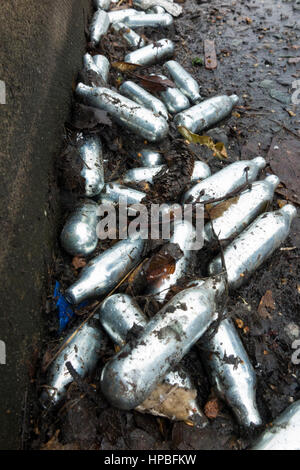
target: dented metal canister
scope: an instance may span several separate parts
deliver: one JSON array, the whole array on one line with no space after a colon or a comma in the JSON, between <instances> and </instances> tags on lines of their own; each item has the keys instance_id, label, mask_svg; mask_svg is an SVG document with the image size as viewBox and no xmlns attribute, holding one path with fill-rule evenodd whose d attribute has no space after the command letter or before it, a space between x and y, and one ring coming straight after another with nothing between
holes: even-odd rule
<instances>
[{"instance_id":1,"label":"dented metal canister","mask_svg":"<svg viewBox=\"0 0 300 470\"><path fill-rule=\"evenodd\" d=\"M98 297L106 294L117 285L130 270L140 262L142 255L145 241L137 234L124 240L119 241L110 248L91 260L83 269L78 280L66 290L65 296L69 303L73 304L77 304L86 299Z\"/></svg>"},{"instance_id":2,"label":"dented metal canister","mask_svg":"<svg viewBox=\"0 0 300 470\"><path fill-rule=\"evenodd\" d=\"M65 363L70 362L77 374L82 378L86 377L94 370L99 359L101 349L105 340L103 332L101 331L98 318L95 316L86 323L76 332L70 334L65 341L61 351L50 366L47 376L47 383L45 388L41 395L40 401L45 408L58 404L66 395L68 387L74 380Z\"/></svg>"},{"instance_id":3,"label":"dented metal canister","mask_svg":"<svg viewBox=\"0 0 300 470\"><path fill-rule=\"evenodd\" d=\"M173 25L173 17L168 13L158 14L154 13L144 15L130 16L124 18L123 22L132 28L147 27L167 27Z\"/></svg>"},{"instance_id":4,"label":"dented metal canister","mask_svg":"<svg viewBox=\"0 0 300 470\"><path fill-rule=\"evenodd\" d=\"M166 164L149 167L149 166L134 168L127 171L124 175L122 179L124 183L139 183L143 181L153 184L153 178L161 172L161 171L166 170L168 173L168 168ZM209 166L205 163L197 160L194 164L194 169L190 179L191 183L197 181L207 178L211 174Z\"/></svg>"},{"instance_id":5,"label":"dented metal canister","mask_svg":"<svg viewBox=\"0 0 300 470\"><path fill-rule=\"evenodd\" d=\"M256 375L247 353L237 332L231 320L225 318L219 325L217 330L212 338L205 335L201 340L201 344L203 347L201 358L207 368L211 382L221 399L225 400L233 411L240 425L247 427L251 426L260 426L262 422L257 406L256 399Z\"/></svg>"},{"instance_id":6,"label":"dented metal canister","mask_svg":"<svg viewBox=\"0 0 300 470\"><path fill-rule=\"evenodd\" d=\"M77 138L78 152L82 161L82 169L80 174L85 182L85 188L84 192L85 196L90 197L98 195L102 190L104 186L104 172L102 154L102 146L100 138L95 135L86 136L80 135Z\"/></svg>"},{"instance_id":7,"label":"dented metal canister","mask_svg":"<svg viewBox=\"0 0 300 470\"><path fill-rule=\"evenodd\" d=\"M226 268L228 280L228 284L231 289L235 289L239 287L284 241L289 234L291 223L297 212L294 206L288 204L278 210L262 214L229 245L224 249L224 260ZM223 271L221 256L217 256L209 265L209 273L213 275Z\"/></svg>"},{"instance_id":8,"label":"dented metal canister","mask_svg":"<svg viewBox=\"0 0 300 470\"><path fill-rule=\"evenodd\" d=\"M136 190L132 188L129 188L117 182L111 182L106 184L102 192L99 196L98 202L104 204L110 204L117 205L122 200L126 200L128 205L141 203L140 202L146 197L146 193Z\"/></svg>"},{"instance_id":9,"label":"dented metal canister","mask_svg":"<svg viewBox=\"0 0 300 470\"><path fill-rule=\"evenodd\" d=\"M190 103L187 97L177 88L168 87L163 91L159 91L159 95L164 102L169 112L173 114L181 111L189 107L190 107ZM162 79L167 79L167 77L161 74L150 74L158 76Z\"/></svg>"},{"instance_id":10,"label":"dented metal canister","mask_svg":"<svg viewBox=\"0 0 300 470\"><path fill-rule=\"evenodd\" d=\"M103 302L97 311L99 313L100 323L113 342L122 347L126 342L127 335L133 327L140 327L140 332L147 325L148 319L141 310L133 298L125 294L114 294ZM196 399L191 396L187 392L187 396L183 393L180 397L184 402L183 406L179 406L175 404L169 408L169 407L154 406L149 409L145 406L137 407L137 411L145 412L149 412L155 415L166 417L172 419L181 419L181 413L185 414L184 419L190 418L191 419L195 418L196 423L200 426L206 426L207 420L200 409ZM193 394L195 387L189 374L182 366L178 366L164 378L164 383L169 385L167 391L167 395L179 388L189 391ZM160 402L168 398L162 394ZM163 387L160 387L158 393L161 394ZM153 405L154 400L151 400Z\"/></svg>"},{"instance_id":11,"label":"dented metal canister","mask_svg":"<svg viewBox=\"0 0 300 470\"><path fill-rule=\"evenodd\" d=\"M164 158L159 152L149 149L146 148L132 154L132 157L144 167L154 167L158 165L160 165L164 163Z\"/></svg>"},{"instance_id":12,"label":"dented metal canister","mask_svg":"<svg viewBox=\"0 0 300 470\"><path fill-rule=\"evenodd\" d=\"M274 192L280 181L276 175L269 175L263 180L252 183L250 188L244 191L237 196L222 203L218 204L209 210L211 221L207 222L204 228L204 240L208 243L213 242L216 236L221 240L225 240L238 235L243 230L261 213L267 209L273 198Z\"/></svg>"},{"instance_id":13,"label":"dented metal canister","mask_svg":"<svg viewBox=\"0 0 300 470\"><path fill-rule=\"evenodd\" d=\"M110 24L110 20L107 12L101 9L99 9L94 13L90 26L90 40L94 45L98 44L102 36L106 34L108 30Z\"/></svg>"},{"instance_id":14,"label":"dented metal canister","mask_svg":"<svg viewBox=\"0 0 300 470\"><path fill-rule=\"evenodd\" d=\"M114 24L115 23L124 22L124 19L130 17L130 16L145 15L145 11L140 11L133 9L123 9L119 10L109 11L108 15L110 23Z\"/></svg>"},{"instance_id":15,"label":"dented metal canister","mask_svg":"<svg viewBox=\"0 0 300 470\"><path fill-rule=\"evenodd\" d=\"M157 98L143 88L131 81L126 81L120 86L119 90L122 94L134 101L150 110L155 114L162 116L166 121L169 118L167 110L164 104Z\"/></svg>"},{"instance_id":16,"label":"dented metal canister","mask_svg":"<svg viewBox=\"0 0 300 470\"><path fill-rule=\"evenodd\" d=\"M161 303L165 302L167 296L172 286L176 285L178 281L188 275L188 271L192 264L194 251L192 250L192 246L195 242L196 236L196 231L191 222L187 220L182 220L173 222L172 231L172 235L170 239L170 243L178 244L183 254L181 258L176 261L174 273L170 274L166 274L159 277L152 281L148 280L146 291L146 294L152 294L157 302Z\"/></svg>"},{"instance_id":17,"label":"dented metal canister","mask_svg":"<svg viewBox=\"0 0 300 470\"><path fill-rule=\"evenodd\" d=\"M225 96L219 96L208 99L178 114L174 117L174 121L177 126L182 126L194 133L199 132L206 128L210 127L226 117L237 103L239 99L237 95Z\"/></svg>"},{"instance_id":18,"label":"dented metal canister","mask_svg":"<svg viewBox=\"0 0 300 470\"><path fill-rule=\"evenodd\" d=\"M255 180L260 170L264 168L266 164L264 157L257 157L251 160L237 161L227 166L218 172L213 174L205 180L195 185L183 195L183 203L205 202L212 199L219 199L226 196L231 192L240 188L245 182L251 182Z\"/></svg>"},{"instance_id":19,"label":"dented metal canister","mask_svg":"<svg viewBox=\"0 0 300 470\"><path fill-rule=\"evenodd\" d=\"M300 433L300 401L297 401L292 404L278 417L270 425L257 440L251 450L255 450L288 451L288 450L293 451L300 450L300 441L299 437Z\"/></svg>"},{"instance_id":20,"label":"dented metal canister","mask_svg":"<svg viewBox=\"0 0 300 470\"><path fill-rule=\"evenodd\" d=\"M172 60L165 63L164 66L169 72L172 78L179 89L182 93L194 103L197 103L203 100L200 94L200 89L198 84L194 78L177 62Z\"/></svg>"},{"instance_id":21,"label":"dented metal canister","mask_svg":"<svg viewBox=\"0 0 300 470\"><path fill-rule=\"evenodd\" d=\"M216 314L218 301L222 298L225 288L225 280L221 277L216 279L209 279L200 287L186 289L173 297L149 322L142 333L136 340L134 345L128 343L113 359L107 363L102 372L101 381L101 387L102 391L109 401L115 406L122 409L133 409L142 403L175 365L180 362L182 358L198 340L217 317Z\"/></svg>"},{"instance_id":22,"label":"dented metal canister","mask_svg":"<svg viewBox=\"0 0 300 470\"><path fill-rule=\"evenodd\" d=\"M150 110L143 107L114 91L107 88L99 87L89 87L79 82L76 89L76 94L84 100L88 104L107 111L114 121L143 138L152 142L162 140L168 134L168 126L167 122L163 117L154 115Z\"/></svg>"},{"instance_id":23,"label":"dented metal canister","mask_svg":"<svg viewBox=\"0 0 300 470\"><path fill-rule=\"evenodd\" d=\"M104 10L108 10L110 6L111 2L111 0L94 0L94 4L95 8L99 8Z\"/></svg>"},{"instance_id":24,"label":"dented metal canister","mask_svg":"<svg viewBox=\"0 0 300 470\"><path fill-rule=\"evenodd\" d=\"M174 53L175 48L174 43L170 40L166 39L162 39L157 41L146 46L136 50L126 55L124 61L130 63L142 65L152 65L157 63L161 61L172 57Z\"/></svg>"},{"instance_id":25,"label":"dented metal canister","mask_svg":"<svg viewBox=\"0 0 300 470\"><path fill-rule=\"evenodd\" d=\"M60 236L60 242L63 248L71 255L87 255L93 252L96 248L98 241L96 230L99 219L97 215L98 211L98 205L92 201L87 201L74 210L74 212L69 217L66 222Z\"/></svg>"},{"instance_id":26,"label":"dented metal canister","mask_svg":"<svg viewBox=\"0 0 300 470\"><path fill-rule=\"evenodd\" d=\"M119 23L114 23L112 26L113 31L114 31L121 34L121 35L132 48L139 48L144 46L145 44L145 40L138 34L129 27L122 22L117 22Z\"/></svg>"}]
</instances>

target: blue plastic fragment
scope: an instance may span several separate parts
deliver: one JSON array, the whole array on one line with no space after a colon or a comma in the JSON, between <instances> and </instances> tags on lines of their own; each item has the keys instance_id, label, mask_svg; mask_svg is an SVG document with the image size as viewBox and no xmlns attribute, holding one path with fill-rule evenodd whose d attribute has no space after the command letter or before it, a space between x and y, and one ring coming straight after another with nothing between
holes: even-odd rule
<instances>
[{"instance_id":1,"label":"blue plastic fragment","mask_svg":"<svg viewBox=\"0 0 300 470\"><path fill-rule=\"evenodd\" d=\"M65 329L71 318L75 315L75 311L87 305L88 303L86 300L77 306L73 306L66 300L64 296L60 291L60 283L56 280L55 287L53 297L56 301L56 307L58 308L59 328L59 332L61 332Z\"/></svg>"}]
</instances>

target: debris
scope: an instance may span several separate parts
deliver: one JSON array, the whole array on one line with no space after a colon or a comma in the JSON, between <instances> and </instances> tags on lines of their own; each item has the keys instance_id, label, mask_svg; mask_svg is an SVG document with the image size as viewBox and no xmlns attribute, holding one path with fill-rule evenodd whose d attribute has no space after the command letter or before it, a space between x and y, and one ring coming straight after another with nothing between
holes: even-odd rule
<instances>
[{"instance_id":1,"label":"debris","mask_svg":"<svg viewBox=\"0 0 300 470\"><path fill-rule=\"evenodd\" d=\"M217 59L215 45L215 41L206 39L205 41L204 39L204 46L205 64L205 68L211 70L213 70L217 68Z\"/></svg>"},{"instance_id":2,"label":"debris","mask_svg":"<svg viewBox=\"0 0 300 470\"><path fill-rule=\"evenodd\" d=\"M276 306L274 301L273 298L272 292L271 290L267 290L260 302L258 308L258 312L261 317L266 318L272 319L272 315L270 314L269 309L274 310L275 310Z\"/></svg>"},{"instance_id":3,"label":"debris","mask_svg":"<svg viewBox=\"0 0 300 470\"><path fill-rule=\"evenodd\" d=\"M219 402L217 398L213 398L207 402L204 408L205 415L210 419L214 419L217 418L220 412L220 407Z\"/></svg>"},{"instance_id":4,"label":"debris","mask_svg":"<svg viewBox=\"0 0 300 470\"><path fill-rule=\"evenodd\" d=\"M61 333L66 327L70 320L74 317L76 309L84 308L87 304L87 302L82 302L76 307L71 306L64 296L60 291L60 283L56 280L53 298L56 302L55 306L58 310L59 326L59 333Z\"/></svg>"},{"instance_id":5,"label":"debris","mask_svg":"<svg viewBox=\"0 0 300 470\"><path fill-rule=\"evenodd\" d=\"M191 132L183 126L178 126L178 130L183 137L190 142L197 144L203 145L209 148L213 151L213 155L221 159L226 158L228 158L227 152L225 146L222 142L219 142L215 144L214 143L211 137L204 135L201 136L197 134L195 134Z\"/></svg>"}]
</instances>

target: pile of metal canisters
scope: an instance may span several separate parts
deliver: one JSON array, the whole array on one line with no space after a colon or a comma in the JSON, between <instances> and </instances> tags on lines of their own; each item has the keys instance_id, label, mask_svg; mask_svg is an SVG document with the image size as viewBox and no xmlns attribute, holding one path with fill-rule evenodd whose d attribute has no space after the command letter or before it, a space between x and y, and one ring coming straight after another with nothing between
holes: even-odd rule
<instances>
[{"instance_id":1,"label":"pile of metal canisters","mask_svg":"<svg viewBox=\"0 0 300 470\"><path fill-rule=\"evenodd\" d=\"M256 374L233 322L226 316L225 299L243 284L287 238L296 210L290 203L275 211L268 211L280 178L272 174L258 180L260 171L267 165L263 157L258 156L248 161L237 161L212 174L208 165L198 161L191 176L191 188L182 197L181 203L203 204L215 198L219 201L209 206L222 208L204 225L203 238L206 245L215 242L215 237L228 241L223 251L210 262L206 279L195 279L166 303L167 296L192 265L195 250L190 249L196 237L194 225L186 220L174 221L170 241L179 245L183 256L177 260L173 273L148 281L143 294L153 296L160 306L159 312L150 321L133 298L123 293L113 293L102 302L93 317L69 336L48 371L48 379L41 398L44 407L57 405L66 395L67 389L73 379L66 365L68 360L81 378L89 375L99 364L99 352L108 336L121 350L102 368L101 391L112 405L124 410L134 409L175 420L183 420L202 428L209 424L197 401L197 392L190 374L181 363L182 359L198 341L203 346L201 359L218 396L225 401L241 426L252 427L263 425L256 401ZM133 0L133 8L109 11L111 0L96 0L96 10L90 28L90 41L96 46L110 28L125 39L130 50L124 58L125 62L144 65L163 63L163 71L177 86L164 89L157 98L132 81L125 81L117 92L108 85L109 61L105 56L84 54L84 67L95 72L104 85L100 87L78 83L75 94L78 100L107 112L114 122L152 144L168 137L168 120L195 133L210 127L228 115L238 100L237 95L212 97L203 101L197 82L174 58L175 45L171 40L164 38L149 44L135 30L141 26L169 27L183 7L165 0L166 9L145 0ZM143 181L151 183L157 174L168 169L161 153L145 145L136 155L137 167L128 171L121 180L105 182L101 139L96 135L77 134L77 149L84 164L80 175L85 183L84 200L69 217L60 236L61 246L71 255L90 255L96 248L98 241L96 230L99 220L98 203L118 204L119 198L125 195L129 204L141 202L147 193L125 186ZM77 281L66 290L65 297L72 306L88 299L103 299L142 260L146 241L137 235L117 242L110 248L94 258L83 268ZM254 445L255 449L300 449L300 403L295 402ZM222 318L214 335L207 335L210 325ZM133 327L139 327L134 341L125 342ZM230 204L222 202L230 194L243 188Z\"/></svg>"}]
</instances>

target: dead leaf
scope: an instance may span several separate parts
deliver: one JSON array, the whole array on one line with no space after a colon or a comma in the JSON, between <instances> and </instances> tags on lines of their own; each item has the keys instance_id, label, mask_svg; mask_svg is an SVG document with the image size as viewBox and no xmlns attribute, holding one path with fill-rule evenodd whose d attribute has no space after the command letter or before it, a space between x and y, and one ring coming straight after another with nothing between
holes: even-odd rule
<instances>
[{"instance_id":1,"label":"dead leaf","mask_svg":"<svg viewBox=\"0 0 300 470\"><path fill-rule=\"evenodd\" d=\"M271 290L267 290L260 302L258 308L258 312L263 318L268 319L272 319L272 317L270 313L269 314L269 310L275 310L276 307Z\"/></svg>"},{"instance_id":2,"label":"dead leaf","mask_svg":"<svg viewBox=\"0 0 300 470\"><path fill-rule=\"evenodd\" d=\"M222 216L225 211L232 205L237 203L239 199L240 196L238 195L220 203L214 206L210 204L206 206L206 209L209 214L210 218L213 220L217 218Z\"/></svg>"},{"instance_id":3,"label":"dead leaf","mask_svg":"<svg viewBox=\"0 0 300 470\"><path fill-rule=\"evenodd\" d=\"M159 278L167 276L174 273L176 264L176 260L168 253L158 253L153 255L150 261L147 269L146 276L148 281L152 281Z\"/></svg>"},{"instance_id":4,"label":"dead leaf","mask_svg":"<svg viewBox=\"0 0 300 470\"><path fill-rule=\"evenodd\" d=\"M141 86L152 92L158 92L166 90L166 88L174 88L176 87L174 83L171 80L162 78L161 77L156 75L144 76L140 76L136 75L136 76L140 81Z\"/></svg>"},{"instance_id":5,"label":"dead leaf","mask_svg":"<svg viewBox=\"0 0 300 470\"><path fill-rule=\"evenodd\" d=\"M116 69L122 72L132 72L136 70L137 69L143 67L139 64L135 64L119 61L121 62L115 61L117 62L112 62L111 66Z\"/></svg>"},{"instance_id":6,"label":"dead leaf","mask_svg":"<svg viewBox=\"0 0 300 470\"><path fill-rule=\"evenodd\" d=\"M244 323L243 320L236 318L238 319L235 319L236 324L239 329L242 329L244 327Z\"/></svg>"},{"instance_id":7,"label":"dead leaf","mask_svg":"<svg viewBox=\"0 0 300 470\"><path fill-rule=\"evenodd\" d=\"M221 159L226 158L228 158L227 152L224 143L220 142L214 144L213 140L210 136L204 135L201 136L193 133L183 126L178 126L178 130L181 134L187 141L192 143L197 144L203 145L209 148L214 152L214 156L215 156Z\"/></svg>"},{"instance_id":8,"label":"dead leaf","mask_svg":"<svg viewBox=\"0 0 300 470\"><path fill-rule=\"evenodd\" d=\"M79 256L75 256L72 260L72 264L76 270L83 267L86 266L86 261L83 257Z\"/></svg>"},{"instance_id":9,"label":"dead leaf","mask_svg":"<svg viewBox=\"0 0 300 470\"><path fill-rule=\"evenodd\" d=\"M72 443L66 444L64 445L59 442L58 437L60 430L57 430L50 440L41 446L41 450L45 451L45 450L49 451L50 450L54 451L59 450L79 450L80 446L76 443Z\"/></svg>"},{"instance_id":10,"label":"dead leaf","mask_svg":"<svg viewBox=\"0 0 300 470\"><path fill-rule=\"evenodd\" d=\"M217 398L213 398L207 402L204 408L204 412L206 416L210 419L215 419L219 415L220 409L219 402Z\"/></svg>"}]
</instances>

